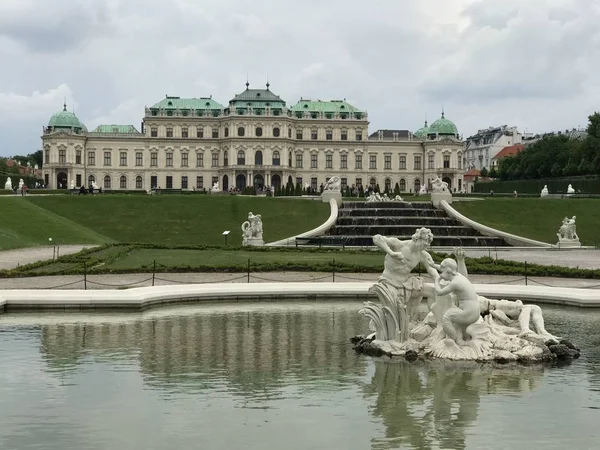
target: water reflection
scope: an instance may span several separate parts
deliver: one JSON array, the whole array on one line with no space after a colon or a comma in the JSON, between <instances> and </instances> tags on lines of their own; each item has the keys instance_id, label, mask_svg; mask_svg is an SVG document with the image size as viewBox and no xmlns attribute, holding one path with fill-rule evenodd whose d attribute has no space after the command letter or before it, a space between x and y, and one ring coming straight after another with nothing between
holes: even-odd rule
<instances>
[{"instance_id":1,"label":"water reflection","mask_svg":"<svg viewBox=\"0 0 600 450\"><path fill-rule=\"evenodd\" d=\"M521 393L531 391L541 384L544 368L539 366L494 367L490 364L433 362L425 364L412 364L404 362L393 364L378 362L370 384L365 386L364 391L367 396L375 395L375 402L371 413L376 417L381 418L386 428L385 438L372 440L372 449L389 449L404 446L423 449L434 448L465 448L467 431L476 422L482 396L499 393Z\"/></svg>"}]
</instances>

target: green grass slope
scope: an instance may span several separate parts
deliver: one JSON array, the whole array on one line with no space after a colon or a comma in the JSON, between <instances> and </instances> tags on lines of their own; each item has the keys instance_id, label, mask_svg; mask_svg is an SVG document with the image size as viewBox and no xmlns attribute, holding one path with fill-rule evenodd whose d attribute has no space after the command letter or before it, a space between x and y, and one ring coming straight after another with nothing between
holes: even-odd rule
<instances>
[{"instance_id":1,"label":"green grass slope","mask_svg":"<svg viewBox=\"0 0 600 450\"><path fill-rule=\"evenodd\" d=\"M219 245L224 243L223 231L230 230L228 244L241 245L241 225L247 218L248 212L262 215L265 242L281 239L307 231L321 224L328 218L330 210L329 205L316 201L258 197L224 196L132 196L107 195L103 196L52 196L21 199L32 206L59 216L118 242L135 242L171 245L197 244L204 245Z\"/></svg>"},{"instance_id":2,"label":"green grass slope","mask_svg":"<svg viewBox=\"0 0 600 450\"><path fill-rule=\"evenodd\" d=\"M114 242L113 240L100 234L95 231L41 207L23 197L9 197L0 199L0 249L10 249L33 246L48 245L50 237L56 244L97 244Z\"/></svg>"},{"instance_id":3,"label":"green grass slope","mask_svg":"<svg viewBox=\"0 0 600 450\"><path fill-rule=\"evenodd\" d=\"M517 235L550 243L556 243L558 239L556 235L565 216L576 216L577 232L583 245L593 245L600 244L600 200L592 199L552 199L530 198L523 199L505 198L487 198L482 201L456 202L452 205L457 211L475 221L494 228Z\"/></svg>"}]
</instances>

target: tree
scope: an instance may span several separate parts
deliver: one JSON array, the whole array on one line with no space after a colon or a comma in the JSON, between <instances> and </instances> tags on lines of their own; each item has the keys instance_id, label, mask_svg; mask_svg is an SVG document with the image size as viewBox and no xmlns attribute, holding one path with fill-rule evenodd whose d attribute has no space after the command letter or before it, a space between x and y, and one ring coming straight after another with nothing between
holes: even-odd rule
<instances>
[{"instance_id":1,"label":"tree","mask_svg":"<svg viewBox=\"0 0 600 450\"><path fill-rule=\"evenodd\" d=\"M490 170L488 175L489 177L494 179L498 177L498 175L497 171L495 167L492 167Z\"/></svg>"},{"instance_id":2,"label":"tree","mask_svg":"<svg viewBox=\"0 0 600 450\"><path fill-rule=\"evenodd\" d=\"M587 117L589 122L588 124L587 131L588 135L593 137L596 138L600 138L600 114L599 112L595 112L595 113Z\"/></svg>"},{"instance_id":3,"label":"tree","mask_svg":"<svg viewBox=\"0 0 600 450\"><path fill-rule=\"evenodd\" d=\"M488 176L488 171L486 167L483 167L480 172L481 177L485 177L484 178Z\"/></svg>"}]
</instances>

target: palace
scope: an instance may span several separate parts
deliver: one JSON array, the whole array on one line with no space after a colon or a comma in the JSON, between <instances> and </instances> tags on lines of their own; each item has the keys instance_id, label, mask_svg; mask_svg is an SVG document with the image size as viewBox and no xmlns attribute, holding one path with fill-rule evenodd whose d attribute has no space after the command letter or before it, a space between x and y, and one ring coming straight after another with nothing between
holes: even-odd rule
<instances>
[{"instance_id":1,"label":"palace","mask_svg":"<svg viewBox=\"0 0 600 450\"><path fill-rule=\"evenodd\" d=\"M169 96L150 107L146 107L140 131L132 125L101 125L90 132L67 107L52 116L42 135L44 157L43 174L46 187L57 188L96 184L106 190L147 190L151 188L193 190L207 190L218 181L222 189L271 186L276 187L290 183L317 188L333 175L340 176L343 186L380 186L381 190L393 190L397 182L402 193L417 192L438 175L455 191L463 189L463 144L454 123L442 116L429 126L425 126L414 133L406 130L379 130L369 134L368 114L343 100L326 101L302 99L290 107L266 85L266 89L250 89L246 82L246 89L229 101L227 107L210 98L184 98Z\"/></svg>"}]
</instances>

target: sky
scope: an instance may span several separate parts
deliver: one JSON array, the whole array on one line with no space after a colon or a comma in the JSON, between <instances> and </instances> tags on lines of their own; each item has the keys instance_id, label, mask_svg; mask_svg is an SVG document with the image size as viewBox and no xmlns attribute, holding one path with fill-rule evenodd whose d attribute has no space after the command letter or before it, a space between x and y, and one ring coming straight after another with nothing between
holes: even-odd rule
<instances>
[{"instance_id":1,"label":"sky","mask_svg":"<svg viewBox=\"0 0 600 450\"><path fill-rule=\"evenodd\" d=\"M168 95L187 97L211 96L223 105L244 89L247 77L251 88L263 88L268 78L272 90L292 106L302 97L321 100L344 99L369 113L370 132L382 128L415 130L440 117L442 108L465 138L488 126L510 125L531 133L587 126L587 116L600 108L600 0L315 0L168 0L0 0L0 156L31 153L41 148L40 134L53 113L61 110L64 100L90 130L101 124L134 124L139 130L145 109Z\"/></svg>"}]
</instances>

